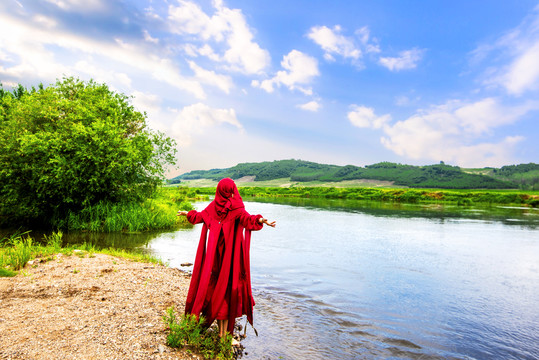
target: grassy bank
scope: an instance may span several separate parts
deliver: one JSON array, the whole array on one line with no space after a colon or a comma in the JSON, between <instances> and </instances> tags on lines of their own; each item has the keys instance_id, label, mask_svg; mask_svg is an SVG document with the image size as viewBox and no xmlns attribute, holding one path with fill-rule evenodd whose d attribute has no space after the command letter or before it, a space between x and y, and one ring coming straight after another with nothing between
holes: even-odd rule
<instances>
[{"instance_id":1,"label":"grassy bank","mask_svg":"<svg viewBox=\"0 0 539 360\"><path fill-rule=\"evenodd\" d=\"M53 260L57 254L84 256L88 256L92 257L94 253L101 253L129 259L135 261L164 264L160 259L159 259L144 253L111 248L103 249L97 249L94 245L86 243L62 246L62 231L54 232L49 236L45 236L45 243L36 242L28 233L10 235L12 236L0 240L0 277L14 276L25 267L30 260L38 258L42 261L46 261Z\"/></svg>"},{"instance_id":2,"label":"grassy bank","mask_svg":"<svg viewBox=\"0 0 539 360\"><path fill-rule=\"evenodd\" d=\"M384 188L362 187L344 188L318 186L314 187L295 186L289 187L256 187L240 186L239 191L242 196L255 197L288 197L311 198L341 199L375 201L380 201L410 203L449 203L461 205L488 204L514 205L539 207L539 192L535 191L501 190L457 190ZM215 188L196 188L199 194L215 194Z\"/></svg>"},{"instance_id":3,"label":"grassy bank","mask_svg":"<svg viewBox=\"0 0 539 360\"><path fill-rule=\"evenodd\" d=\"M191 200L207 199L206 195L199 195L197 191L184 187L164 187L159 189L154 196L140 203L119 203L103 202L85 208L78 212L69 212L66 217L50 219L50 226L59 230L45 237L43 241L36 241L26 233L11 235L0 240L0 276L13 276L15 272L23 268L31 258L48 258L61 252L66 255L79 254L91 254L97 252L131 259L136 261L155 262L160 262L145 254L110 248L97 250L94 244L87 243L62 246L62 231L115 232L137 232L149 230L169 229L188 224L186 218L175 216L178 210L192 210Z\"/></svg>"},{"instance_id":4,"label":"grassy bank","mask_svg":"<svg viewBox=\"0 0 539 360\"><path fill-rule=\"evenodd\" d=\"M61 229L71 231L114 232L122 231L131 232L165 229L170 229L178 225L187 224L186 218L176 216L177 210L192 210L191 201L196 199L197 194L184 187L164 187L158 189L154 196L141 202L114 203L108 202L101 202L83 209L77 212L70 212L64 217L51 219L52 228Z\"/></svg>"}]
</instances>

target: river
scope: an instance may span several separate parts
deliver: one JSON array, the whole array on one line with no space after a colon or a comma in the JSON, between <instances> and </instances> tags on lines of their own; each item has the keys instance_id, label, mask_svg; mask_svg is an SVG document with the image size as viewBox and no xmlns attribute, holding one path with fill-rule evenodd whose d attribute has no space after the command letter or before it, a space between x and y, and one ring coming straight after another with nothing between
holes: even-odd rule
<instances>
[{"instance_id":1,"label":"river","mask_svg":"<svg viewBox=\"0 0 539 360\"><path fill-rule=\"evenodd\" d=\"M259 337L248 325L244 359L369 359L373 358L417 359L539 359L539 211L535 209L501 208L463 210L446 206L399 206L376 204L364 205L329 201L307 202L303 201L255 202L245 201L247 211L278 221L276 228L266 228L253 234L251 254L253 292L255 299L255 324ZM190 229L159 234L144 246L176 268L183 262L193 262L201 226ZM197 209L203 209L207 203L195 203Z\"/></svg>"}]
</instances>

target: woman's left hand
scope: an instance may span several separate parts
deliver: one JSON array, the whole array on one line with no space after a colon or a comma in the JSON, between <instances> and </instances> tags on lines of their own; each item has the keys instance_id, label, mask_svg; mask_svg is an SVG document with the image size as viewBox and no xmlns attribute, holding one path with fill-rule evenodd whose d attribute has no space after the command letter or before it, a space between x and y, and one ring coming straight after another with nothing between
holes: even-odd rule
<instances>
[{"instance_id":1,"label":"woman's left hand","mask_svg":"<svg viewBox=\"0 0 539 360\"><path fill-rule=\"evenodd\" d=\"M276 221L270 222L267 220L269 219L261 218L260 217L259 222L265 224L269 226L274 227L276 226Z\"/></svg>"},{"instance_id":2,"label":"woman's left hand","mask_svg":"<svg viewBox=\"0 0 539 360\"><path fill-rule=\"evenodd\" d=\"M188 212L189 211L184 211L180 210L177 212L177 216L187 216Z\"/></svg>"}]
</instances>

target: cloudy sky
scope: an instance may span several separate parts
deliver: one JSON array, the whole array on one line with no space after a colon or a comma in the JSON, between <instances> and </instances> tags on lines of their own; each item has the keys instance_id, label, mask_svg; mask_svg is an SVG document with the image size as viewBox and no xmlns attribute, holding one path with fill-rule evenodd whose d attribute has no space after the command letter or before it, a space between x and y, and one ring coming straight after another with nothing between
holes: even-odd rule
<instances>
[{"instance_id":1,"label":"cloudy sky","mask_svg":"<svg viewBox=\"0 0 539 360\"><path fill-rule=\"evenodd\" d=\"M20 83L26 86L52 83L66 75L103 82L116 91L131 95L134 107L147 113L149 126L178 140L178 167L170 172L170 176L197 169L224 168L240 163L294 158L330 164L363 166L382 161L421 165L443 162L464 167L498 166L539 161L539 4L537 0L366 1L278 0L1 0L0 5L0 81L6 89Z\"/></svg>"}]
</instances>

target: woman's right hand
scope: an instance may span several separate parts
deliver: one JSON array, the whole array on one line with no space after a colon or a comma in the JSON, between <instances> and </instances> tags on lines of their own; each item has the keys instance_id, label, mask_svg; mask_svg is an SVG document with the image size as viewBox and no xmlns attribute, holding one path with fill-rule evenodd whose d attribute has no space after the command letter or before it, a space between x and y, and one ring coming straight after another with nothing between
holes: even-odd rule
<instances>
[{"instance_id":1,"label":"woman's right hand","mask_svg":"<svg viewBox=\"0 0 539 360\"><path fill-rule=\"evenodd\" d=\"M188 212L189 211L184 211L180 210L177 212L177 216L187 216Z\"/></svg>"}]
</instances>

